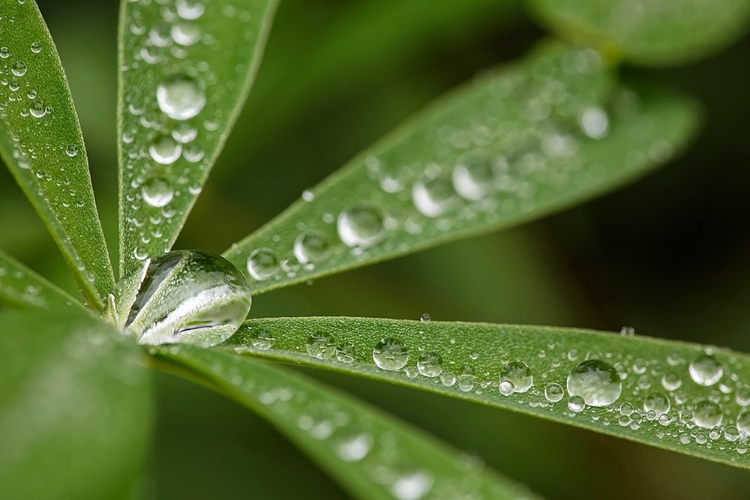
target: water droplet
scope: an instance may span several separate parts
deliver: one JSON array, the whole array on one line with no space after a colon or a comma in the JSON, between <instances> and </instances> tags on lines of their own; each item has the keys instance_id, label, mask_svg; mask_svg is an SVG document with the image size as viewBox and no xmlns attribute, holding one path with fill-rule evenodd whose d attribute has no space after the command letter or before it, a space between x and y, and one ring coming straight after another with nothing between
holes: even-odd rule
<instances>
[{"instance_id":1,"label":"water droplet","mask_svg":"<svg viewBox=\"0 0 750 500\"><path fill-rule=\"evenodd\" d=\"M505 381L509 381L513 386L513 392L520 393L525 393L532 386L534 378L530 369L527 365L521 362L516 361L505 364L500 372L501 385Z\"/></svg>"},{"instance_id":2,"label":"water droplet","mask_svg":"<svg viewBox=\"0 0 750 500\"><path fill-rule=\"evenodd\" d=\"M510 380L504 379L500 381L498 388L501 394L505 396L510 396L514 391L514 384Z\"/></svg>"},{"instance_id":3,"label":"water droplet","mask_svg":"<svg viewBox=\"0 0 750 500\"><path fill-rule=\"evenodd\" d=\"M717 404L707 400L697 403L693 413L693 420L696 425L703 428L709 429L720 425L723 419L723 415L721 407Z\"/></svg>"},{"instance_id":4,"label":"water droplet","mask_svg":"<svg viewBox=\"0 0 750 500\"><path fill-rule=\"evenodd\" d=\"M440 376L440 381L442 385L446 387L450 387L454 385L456 381L456 379L455 375L451 372L443 372Z\"/></svg>"},{"instance_id":5,"label":"water droplet","mask_svg":"<svg viewBox=\"0 0 750 500\"><path fill-rule=\"evenodd\" d=\"M347 364L352 364L355 360L355 348L353 343L346 343L338 345L336 348L335 354L338 361Z\"/></svg>"},{"instance_id":6,"label":"water droplet","mask_svg":"<svg viewBox=\"0 0 750 500\"><path fill-rule=\"evenodd\" d=\"M750 436L750 410L744 410L738 415L736 423L737 429L746 436Z\"/></svg>"},{"instance_id":7,"label":"water droplet","mask_svg":"<svg viewBox=\"0 0 750 500\"><path fill-rule=\"evenodd\" d=\"M168 253L151 261L134 303L130 311L127 323L127 331L137 336L139 343L155 345L167 343L192 343L204 346L213 346L226 340L237 331L250 310L251 298L247 281L244 275L223 257L191 250L181 250Z\"/></svg>"},{"instance_id":8,"label":"water droplet","mask_svg":"<svg viewBox=\"0 0 750 500\"><path fill-rule=\"evenodd\" d=\"M635 334L635 327L623 326L620 331L620 334L624 336L634 336Z\"/></svg>"},{"instance_id":9,"label":"water droplet","mask_svg":"<svg viewBox=\"0 0 750 500\"><path fill-rule=\"evenodd\" d=\"M430 352L421 354L417 362L417 368L421 374L427 377L435 377L441 374L443 370L441 356L435 353Z\"/></svg>"},{"instance_id":10,"label":"water droplet","mask_svg":"<svg viewBox=\"0 0 750 500\"><path fill-rule=\"evenodd\" d=\"M177 43L184 46L192 46L200 40L201 33L199 28L195 24L185 23L178 23L171 27L171 38Z\"/></svg>"},{"instance_id":11,"label":"water droplet","mask_svg":"<svg viewBox=\"0 0 750 500\"><path fill-rule=\"evenodd\" d=\"M262 329L253 329L250 334L251 343L254 348L261 350L269 350L272 346L275 339L271 333L268 330L260 328Z\"/></svg>"},{"instance_id":12,"label":"water droplet","mask_svg":"<svg viewBox=\"0 0 750 500\"><path fill-rule=\"evenodd\" d=\"M177 13L182 19L193 20L197 19L203 15L205 8L203 4L196 0L177 0L176 5L177 9Z\"/></svg>"},{"instance_id":13,"label":"water droplet","mask_svg":"<svg viewBox=\"0 0 750 500\"><path fill-rule=\"evenodd\" d=\"M0 47L0 58L5 59L6 59L10 56L10 52L8 48L9 47L2 46L4 47Z\"/></svg>"},{"instance_id":14,"label":"water droplet","mask_svg":"<svg viewBox=\"0 0 750 500\"><path fill-rule=\"evenodd\" d=\"M586 404L585 400L580 396L571 396L568 401L568 406L569 410L576 413L581 412L585 408Z\"/></svg>"},{"instance_id":15,"label":"water droplet","mask_svg":"<svg viewBox=\"0 0 750 500\"><path fill-rule=\"evenodd\" d=\"M424 215L428 217L438 217L454 206L455 201L455 192L450 180L444 176L437 176L415 184L412 191L412 199L416 208Z\"/></svg>"},{"instance_id":16,"label":"water droplet","mask_svg":"<svg viewBox=\"0 0 750 500\"><path fill-rule=\"evenodd\" d=\"M329 245L323 234L315 231L307 231L300 234L296 239L294 243L293 252L296 258L303 264L320 261L325 257L329 249Z\"/></svg>"},{"instance_id":17,"label":"water droplet","mask_svg":"<svg viewBox=\"0 0 750 500\"><path fill-rule=\"evenodd\" d=\"M375 363L381 369L392 371L399 370L405 366L409 357L408 349L400 340L393 338L382 339L374 348L372 356Z\"/></svg>"},{"instance_id":18,"label":"water droplet","mask_svg":"<svg viewBox=\"0 0 750 500\"><path fill-rule=\"evenodd\" d=\"M644 400L643 406L645 411L649 412L653 411L657 417L668 412L671 406L669 398L665 394L659 393L650 393Z\"/></svg>"},{"instance_id":19,"label":"water droplet","mask_svg":"<svg viewBox=\"0 0 750 500\"><path fill-rule=\"evenodd\" d=\"M361 432L354 430L343 431L341 435L337 436L334 448L337 455L340 459L346 462L357 462L365 458L373 447L373 438L369 433Z\"/></svg>"},{"instance_id":20,"label":"water droplet","mask_svg":"<svg viewBox=\"0 0 750 500\"><path fill-rule=\"evenodd\" d=\"M744 407L750 405L750 387L747 386L743 386L738 388L735 395L735 399L737 404Z\"/></svg>"},{"instance_id":21,"label":"water droplet","mask_svg":"<svg viewBox=\"0 0 750 500\"><path fill-rule=\"evenodd\" d=\"M20 61L17 61L11 65L11 70L12 74L18 77L21 77L25 75L27 71L27 67L26 64Z\"/></svg>"},{"instance_id":22,"label":"water droplet","mask_svg":"<svg viewBox=\"0 0 750 500\"><path fill-rule=\"evenodd\" d=\"M423 313L420 317L420 321L423 322L429 322L431 321L431 317L430 314L427 313Z\"/></svg>"},{"instance_id":23,"label":"water droplet","mask_svg":"<svg viewBox=\"0 0 750 500\"><path fill-rule=\"evenodd\" d=\"M47 114L48 110L47 106L41 101L35 101L29 108L29 112L33 117L38 118L42 118Z\"/></svg>"},{"instance_id":24,"label":"water droplet","mask_svg":"<svg viewBox=\"0 0 750 500\"><path fill-rule=\"evenodd\" d=\"M669 373L664 374L661 380L662 386L667 390L671 392L677 389L682 385L682 381L680 377L676 373L672 372L667 372Z\"/></svg>"},{"instance_id":25,"label":"water droplet","mask_svg":"<svg viewBox=\"0 0 750 500\"><path fill-rule=\"evenodd\" d=\"M562 386L556 383L549 383L545 388L544 394L546 399L550 402L554 403L559 401L563 398L564 394L564 390Z\"/></svg>"},{"instance_id":26,"label":"water droplet","mask_svg":"<svg viewBox=\"0 0 750 500\"><path fill-rule=\"evenodd\" d=\"M419 500L425 497L432 487L433 482L433 478L425 472L417 471L403 474L396 477L391 485L390 489L393 496L398 500Z\"/></svg>"},{"instance_id":27,"label":"water droplet","mask_svg":"<svg viewBox=\"0 0 750 500\"><path fill-rule=\"evenodd\" d=\"M257 280L264 280L270 278L277 272L279 264L278 259L274 253L270 249L264 248L260 248L253 251L250 255L247 262L247 268L250 275Z\"/></svg>"},{"instance_id":28,"label":"water droplet","mask_svg":"<svg viewBox=\"0 0 750 500\"><path fill-rule=\"evenodd\" d=\"M142 195L145 202L152 207L164 207L173 199L174 193L167 181L157 177L147 180L142 189Z\"/></svg>"},{"instance_id":29,"label":"water droplet","mask_svg":"<svg viewBox=\"0 0 750 500\"><path fill-rule=\"evenodd\" d=\"M359 205L345 210L340 213L337 222L337 227L339 236L344 243L350 247L365 247L370 246L375 243L381 238L383 231L383 218L381 214L373 208L367 206Z\"/></svg>"},{"instance_id":30,"label":"water droplet","mask_svg":"<svg viewBox=\"0 0 750 500\"><path fill-rule=\"evenodd\" d=\"M580 363L572 370L567 379L567 391L572 396L581 396L587 405L598 407L608 406L616 401L620 395L622 388L622 383L617 370L608 363L595 359L590 359Z\"/></svg>"},{"instance_id":31,"label":"water droplet","mask_svg":"<svg viewBox=\"0 0 750 500\"><path fill-rule=\"evenodd\" d=\"M330 359L333 355L336 349L336 344L331 335L323 332L315 332L309 336L307 345L306 346L307 353L311 356L318 359Z\"/></svg>"},{"instance_id":32,"label":"water droplet","mask_svg":"<svg viewBox=\"0 0 750 500\"><path fill-rule=\"evenodd\" d=\"M180 156L182 152L182 146L171 137L172 136L164 135L155 139L149 147L149 153L153 160L158 163L167 165L175 162Z\"/></svg>"},{"instance_id":33,"label":"water droplet","mask_svg":"<svg viewBox=\"0 0 750 500\"><path fill-rule=\"evenodd\" d=\"M204 158L205 152L201 146L197 144L194 143L186 145L183 151L183 156L188 162L195 163Z\"/></svg>"},{"instance_id":34,"label":"water droplet","mask_svg":"<svg viewBox=\"0 0 750 500\"><path fill-rule=\"evenodd\" d=\"M490 161L483 152L472 152L462 156L453 171L452 175L453 185L457 193L462 197L469 200L478 200L491 191L495 181L493 169Z\"/></svg>"},{"instance_id":35,"label":"water droplet","mask_svg":"<svg viewBox=\"0 0 750 500\"><path fill-rule=\"evenodd\" d=\"M205 95L196 80L185 75L175 75L166 79L158 86L156 94L159 107L166 115L176 120L186 120L195 116L203 109L206 101Z\"/></svg>"},{"instance_id":36,"label":"water droplet","mask_svg":"<svg viewBox=\"0 0 750 500\"><path fill-rule=\"evenodd\" d=\"M709 355L702 355L691 362L688 369L691 379L696 383L703 386L710 386L716 384L721 378L723 374L723 368L715 358Z\"/></svg>"},{"instance_id":37,"label":"water droplet","mask_svg":"<svg viewBox=\"0 0 750 500\"><path fill-rule=\"evenodd\" d=\"M174 140L178 142L183 144L188 143L194 140L197 136L197 129L192 126L189 123L183 122L177 125L172 132L172 136Z\"/></svg>"},{"instance_id":38,"label":"water droplet","mask_svg":"<svg viewBox=\"0 0 750 500\"><path fill-rule=\"evenodd\" d=\"M580 117L579 123L583 133L590 138L595 139L600 139L606 136L609 128L609 122L607 114L603 109L596 107L589 107L584 110Z\"/></svg>"},{"instance_id":39,"label":"water droplet","mask_svg":"<svg viewBox=\"0 0 750 500\"><path fill-rule=\"evenodd\" d=\"M40 53L42 49L42 47L41 43L37 42L32 42L30 47L32 52L36 54Z\"/></svg>"},{"instance_id":40,"label":"water droplet","mask_svg":"<svg viewBox=\"0 0 750 500\"><path fill-rule=\"evenodd\" d=\"M77 146L73 144L69 144L65 149L67 156L72 157L76 157L78 153L78 148Z\"/></svg>"}]
</instances>

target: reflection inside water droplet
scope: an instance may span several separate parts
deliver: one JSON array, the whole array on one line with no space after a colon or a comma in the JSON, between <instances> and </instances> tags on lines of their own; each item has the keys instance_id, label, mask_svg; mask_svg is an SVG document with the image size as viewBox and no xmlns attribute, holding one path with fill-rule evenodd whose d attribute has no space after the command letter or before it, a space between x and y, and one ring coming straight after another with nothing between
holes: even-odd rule
<instances>
[{"instance_id":1,"label":"reflection inside water droplet","mask_svg":"<svg viewBox=\"0 0 750 500\"><path fill-rule=\"evenodd\" d=\"M578 364L567 377L567 385L568 393L572 396L581 396L587 405L598 407L608 406L616 401L620 395L622 388L622 383L617 370L608 363L595 359L591 359Z\"/></svg>"}]
</instances>

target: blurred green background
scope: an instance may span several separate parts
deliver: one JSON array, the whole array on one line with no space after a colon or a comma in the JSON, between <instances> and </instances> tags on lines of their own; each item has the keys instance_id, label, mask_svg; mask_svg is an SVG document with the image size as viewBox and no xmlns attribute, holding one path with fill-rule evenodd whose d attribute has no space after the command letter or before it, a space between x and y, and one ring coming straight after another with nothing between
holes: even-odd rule
<instances>
[{"instance_id":1,"label":"blurred green background","mask_svg":"<svg viewBox=\"0 0 750 500\"><path fill-rule=\"evenodd\" d=\"M415 319L427 311L436 319L560 325L617 330L623 325L634 326L638 334L701 341L750 352L750 195L750 149L747 143L750 124L750 40L749 36L719 55L687 67L646 71L691 92L705 105L706 119L703 132L686 155L644 180L607 197L522 228L452 244L392 262L257 297L252 316L351 315ZM545 35L514 0L282 0L256 84L243 113L176 247L220 252L273 217L308 188L434 98L485 68L519 57ZM368 381L309 371L311 375L340 387L427 430L552 499L748 499L750 475L742 471L510 413ZM158 374L158 408L153 454L135 493L163 499L244 498L346 498L345 494L265 423L237 405L180 379ZM39 0L67 72L86 138L97 197L113 256L116 248L116 27L118 3L93 0ZM68 289L75 288L51 240L6 170L0 171L0 246ZM646 72L625 66L624 73Z\"/></svg>"}]
</instances>

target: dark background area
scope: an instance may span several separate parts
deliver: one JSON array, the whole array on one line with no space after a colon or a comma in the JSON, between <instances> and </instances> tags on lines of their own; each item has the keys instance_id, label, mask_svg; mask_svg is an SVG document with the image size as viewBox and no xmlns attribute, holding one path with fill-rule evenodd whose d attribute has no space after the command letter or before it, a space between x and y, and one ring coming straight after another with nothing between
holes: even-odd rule
<instances>
[{"instance_id":1,"label":"dark background area","mask_svg":"<svg viewBox=\"0 0 750 500\"><path fill-rule=\"evenodd\" d=\"M520 228L452 244L395 261L258 297L251 316L350 315L415 319L427 311L436 319L560 325L619 330L622 325L635 326L637 334L697 341L750 351L750 136L750 37L716 56L685 67L654 70L624 67L623 73L644 73L682 88L703 103L705 114L704 130L684 156L632 186L569 211ZM219 253L276 215L299 195L434 98L484 69L520 56L546 35L515 1L426 2L422 0L282 0L254 91L176 246ZM747 499L750 479L746 472L515 414L378 383L311 371L307 372L370 401L460 448L473 451L491 466L550 498L608 499ZM158 375L158 418L152 457L144 476L143 489L163 499L242 498L345 498L345 494L264 422L235 404L183 380ZM84 129L99 206L112 252L116 256L116 29L118 2L39 0L61 55ZM52 241L7 172L0 170L0 247L69 289L75 288Z\"/></svg>"}]
</instances>

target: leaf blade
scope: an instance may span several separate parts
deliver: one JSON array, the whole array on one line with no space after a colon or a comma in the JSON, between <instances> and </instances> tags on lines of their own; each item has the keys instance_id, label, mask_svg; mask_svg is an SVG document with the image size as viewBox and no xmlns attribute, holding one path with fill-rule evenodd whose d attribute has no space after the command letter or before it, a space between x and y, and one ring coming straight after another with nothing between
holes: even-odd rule
<instances>
[{"instance_id":1,"label":"leaf blade","mask_svg":"<svg viewBox=\"0 0 750 500\"><path fill-rule=\"evenodd\" d=\"M515 484L488 471L483 471L462 461L454 451L432 438L352 398L285 370L219 350L197 349L181 345L178 349L157 349L158 355L195 371L222 392L257 412L305 452L355 497L364 499L419 498L456 498L473 494L481 497L502 499L537 498Z\"/></svg>"},{"instance_id":2,"label":"leaf blade","mask_svg":"<svg viewBox=\"0 0 750 500\"><path fill-rule=\"evenodd\" d=\"M66 308L81 304L41 276L37 274L4 252L0 250L0 304L8 304L16 307L42 309L53 308Z\"/></svg>"},{"instance_id":3,"label":"leaf blade","mask_svg":"<svg viewBox=\"0 0 750 500\"><path fill-rule=\"evenodd\" d=\"M10 82L0 88L0 153L7 166L46 225L59 247L84 296L95 308L102 309L105 297L114 290L114 277L96 207L81 130L65 76L56 50L36 2L3 2L0 22L4 25L3 32L8 34L3 43L7 55L0 59L0 69Z\"/></svg>"},{"instance_id":4,"label":"leaf blade","mask_svg":"<svg viewBox=\"0 0 750 500\"><path fill-rule=\"evenodd\" d=\"M617 118L607 118L603 111L616 87L612 72L604 68L596 52L551 46L537 52L524 62L455 92L332 175L268 224L229 249L224 256L250 275L254 294L391 258L458 238L516 225L567 207L637 178L682 148L696 129L697 113L694 104L678 95L664 92L640 95L619 87L612 104L614 117L622 99L639 102L636 113L621 110ZM610 130L600 139L587 138L576 128L585 111ZM546 86L563 85L567 103L545 107ZM532 77L538 71L549 71L555 77ZM311 235L310 253L304 248L307 235ZM571 69L570 65L581 64L584 70ZM471 175L466 165L476 169Z\"/></svg>"},{"instance_id":5,"label":"leaf blade","mask_svg":"<svg viewBox=\"0 0 750 500\"><path fill-rule=\"evenodd\" d=\"M277 0L256 0L249 2L222 0L205 9L201 3L178 2L177 11L165 10L158 3L143 5L123 0L121 11L118 51L120 64L118 108L120 203L120 278L129 278L142 270L146 259L160 255L171 248L216 159L248 93L261 59Z\"/></svg>"},{"instance_id":6,"label":"leaf blade","mask_svg":"<svg viewBox=\"0 0 750 500\"><path fill-rule=\"evenodd\" d=\"M750 357L744 354L688 343L636 336L632 337L580 329L452 322L428 322L359 318L279 318L248 321L245 327L224 345L249 355L361 376L523 413L742 468L750 468L750 458L744 453L747 436L738 431L737 420L750 402ZM570 395L567 377L576 366L587 358L604 360L626 376L622 381L621 393L614 404L603 407L586 406L580 413L568 408ZM397 338L407 347L409 355L405 365L394 371L378 368L373 359L373 350L383 338ZM505 395L499 390L505 366L514 361L524 362L534 378L527 392ZM723 369L721 377L705 387L696 383L689 365L708 351ZM696 424L695 415L705 416L695 408L702 401L713 401L720 406L721 421L708 429ZM441 372L434 376L426 376L416 365L418 357L426 352L441 356ZM669 410L651 418L644 407L645 398L657 392L669 400ZM549 401L545 392L550 384L557 384L563 393ZM331 342L313 344L313 351L307 351L313 336L320 338L320 332L332 338ZM339 346L350 346L352 359L339 360ZM724 434L708 438L720 425ZM325 352L324 359L314 357ZM410 377L403 371L410 368Z\"/></svg>"},{"instance_id":7,"label":"leaf blade","mask_svg":"<svg viewBox=\"0 0 750 500\"><path fill-rule=\"evenodd\" d=\"M6 313L0 315L0 437L4 445L0 457L0 497L33 499L74 498L90 500L105 498L125 498L140 472L141 461L145 458L151 411L147 372L137 365L141 349L102 322L87 315L58 312ZM44 481L39 480L40 471L44 471Z\"/></svg>"}]
</instances>

